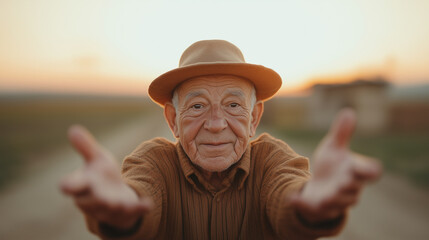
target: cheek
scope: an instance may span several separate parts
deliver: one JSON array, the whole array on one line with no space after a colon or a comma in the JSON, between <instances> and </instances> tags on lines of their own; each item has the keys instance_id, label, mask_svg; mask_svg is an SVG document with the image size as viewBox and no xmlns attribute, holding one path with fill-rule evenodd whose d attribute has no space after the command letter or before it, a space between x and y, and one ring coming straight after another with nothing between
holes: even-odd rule
<instances>
[{"instance_id":1,"label":"cheek","mask_svg":"<svg viewBox=\"0 0 429 240\"><path fill-rule=\"evenodd\" d=\"M245 117L235 117L228 119L228 123L232 131L235 135L237 137L237 141L235 144L234 149L235 153L240 157L245 150L250 139L250 122L248 118L244 116Z\"/></svg>"},{"instance_id":2,"label":"cheek","mask_svg":"<svg viewBox=\"0 0 429 240\"><path fill-rule=\"evenodd\" d=\"M238 116L234 116L227 118L228 123L231 129L235 134L238 138L249 138L250 128L250 122L248 117L246 116L242 116L236 117Z\"/></svg>"},{"instance_id":3,"label":"cheek","mask_svg":"<svg viewBox=\"0 0 429 240\"><path fill-rule=\"evenodd\" d=\"M184 143L188 144L193 141L194 141L196 136L198 133L204 122L202 118L186 117L185 117L179 121L181 138L182 138Z\"/></svg>"}]
</instances>

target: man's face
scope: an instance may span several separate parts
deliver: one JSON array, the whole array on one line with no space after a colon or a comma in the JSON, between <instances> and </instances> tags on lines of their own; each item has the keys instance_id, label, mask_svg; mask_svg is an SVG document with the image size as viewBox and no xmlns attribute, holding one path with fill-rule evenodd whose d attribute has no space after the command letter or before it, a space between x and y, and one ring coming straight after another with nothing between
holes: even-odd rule
<instances>
[{"instance_id":1,"label":"man's face","mask_svg":"<svg viewBox=\"0 0 429 240\"><path fill-rule=\"evenodd\" d=\"M206 77L200 78L195 78L187 81L180 85L177 90L178 100L174 126L172 128L175 134L178 138L191 161L203 169L210 172L222 172L238 161L241 157L245 150L251 136L253 136L260 117L262 113L262 103L257 104L261 112L252 117L252 97L253 85L246 80L236 77L220 76Z\"/></svg>"}]
</instances>

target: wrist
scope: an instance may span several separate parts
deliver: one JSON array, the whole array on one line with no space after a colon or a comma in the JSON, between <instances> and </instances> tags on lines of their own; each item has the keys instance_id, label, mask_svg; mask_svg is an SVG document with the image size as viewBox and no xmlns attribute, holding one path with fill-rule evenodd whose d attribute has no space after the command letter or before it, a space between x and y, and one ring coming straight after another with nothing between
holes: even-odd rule
<instances>
[{"instance_id":1,"label":"wrist","mask_svg":"<svg viewBox=\"0 0 429 240\"><path fill-rule=\"evenodd\" d=\"M133 228L136 224L136 223L141 222L142 217L140 216L142 215L137 215L139 216L129 217L123 218L123 217L116 219L111 219L114 221L108 222L100 222L101 224L106 225L121 231L127 231Z\"/></svg>"},{"instance_id":2,"label":"wrist","mask_svg":"<svg viewBox=\"0 0 429 240\"><path fill-rule=\"evenodd\" d=\"M124 237L129 236L135 233L139 228L142 222L142 218L140 217L133 221L129 221L130 224L117 224L113 225L108 223L100 222L99 224L100 232L104 235L111 237Z\"/></svg>"},{"instance_id":3,"label":"wrist","mask_svg":"<svg viewBox=\"0 0 429 240\"><path fill-rule=\"evenodd\" d=\"M321 228L328 228L334 226L338 224L343 220L345 216L345 212L332 213L328 215L313 214L309 214L309 213L304 214L301 212L297 211L296 214L297 218L305 225L310 227Z\"/></svg>"}]
</instances>

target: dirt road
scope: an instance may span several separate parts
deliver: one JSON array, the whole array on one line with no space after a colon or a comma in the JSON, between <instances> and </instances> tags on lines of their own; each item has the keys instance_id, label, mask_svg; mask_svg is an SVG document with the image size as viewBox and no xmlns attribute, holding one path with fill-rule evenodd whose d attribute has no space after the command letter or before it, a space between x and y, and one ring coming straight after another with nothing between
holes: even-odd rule
<instances>
[{"instance_id":1,"label":"dirt road","mask_svg":"<svg viewBox=\"0 0 429 240\"><path fill-rule=\"evenodd\" d=\"M0 239L9 240L39 239L50 240L93 240L98 239L87 231L81 214L73 205L72 201L62 195L58 189L58 183L61 177L74 170L82 164L78 155L69 146L54 152L44 157L44 161L36 162L26 169L25 178L17 181L0 193ZM347 228L339 237L333 239L341 240L382 239L397 240L409 239L418 240L429 239L429 192L415 188L402 179L385 174L383 178L376 184L368 188L363 194L360 204L351 212ZM160 113L149 116L143 116L133 122L117 128L105 135L99 137L100 141L120 159L128 153L140 142L156 136L172 137Z\"/></svg>"},{"instance_id":2,"label":"dirt road","mask_svg":"<svg viewBox=\"0 0 429 240\"><path fill-rule=\"evenodd\" d=\"M415 187L408 182L396 176L385 174L377 184L368 187L364 192L360 204L351 210L349 221L345 230L339 237L332 239L343 240L352 240L369 239L374 240L378 239L401 240L411 239L416 240L420 240L429 239L429 196L428 192Z\"/></svg>"},{"instance_id":3,"label":"dirt road","mask_svg":"<svg viewBox=\"0 0 429 240\"><path fill-rule=\"evenodd\" d=\"M27 168L23 174L24 178L12 184L0 194L0 240L26 240L30 239L57 240L93 240L98 239L87 231L81 214L70 199L61 194L58 187L58 183L62 177L82 165L82 159L68 146L44 156L43 161L36 162ZM103 136L96 136L104 146L114 153L119 161L142 141L157 136L164 136L171 139L172 135L169 131L166 123L162 118L162 113L157 113L150 116L144 116L132 122L111 131Z\"/></svg>"}]
</instances>

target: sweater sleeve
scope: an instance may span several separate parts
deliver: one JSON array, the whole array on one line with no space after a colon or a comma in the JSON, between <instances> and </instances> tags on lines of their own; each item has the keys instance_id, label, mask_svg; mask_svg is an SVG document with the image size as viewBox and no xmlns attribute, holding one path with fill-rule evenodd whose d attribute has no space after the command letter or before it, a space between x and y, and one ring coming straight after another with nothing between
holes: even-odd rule
<instances>
[{"instance_id":1,"label":"sweater sleeve","mask_svg":"<svg viewBox=\"0 0 429 240\"><path fill-rule=\"evenodd\" d=\"M315 226L311 226L305 223L298 215L294 208L290 206L288 197L299 192L310 178L309 165L309 160L297 154L285 143L268 136L263 136L264 141L261 141L260 151L265 152L262 156L266 156L263 169L263 179L261 193L261 200L267 217L271 227L277 236L281 239L315 239L322 236L334 235L340 231L344 222L343 218L331 223Z\"/></svg>"},{"instance_id":2,"label":"sweater sleeve","mask_svg":"<svg viewBox=\"0 0 429 240\"><path fill-rule=\"evenodd\" d=\"M156 164L157 156L157 151L163 150L166 146L157 144L157 138L142 144L131 154L124 159L122 167L122 175L123 181L131 187L137 194L140 198L145 197L150 197L154 204L153 209L147 214L143 215L136 225L129 232L119 232L106 226L87 215L86 219L89 230L97 235L102 239L109 240L117 239L126 240L149 239L155 238L158 233L160 224L165 197L165 183L161 173Z\"/></svg>"}]
</instances>

